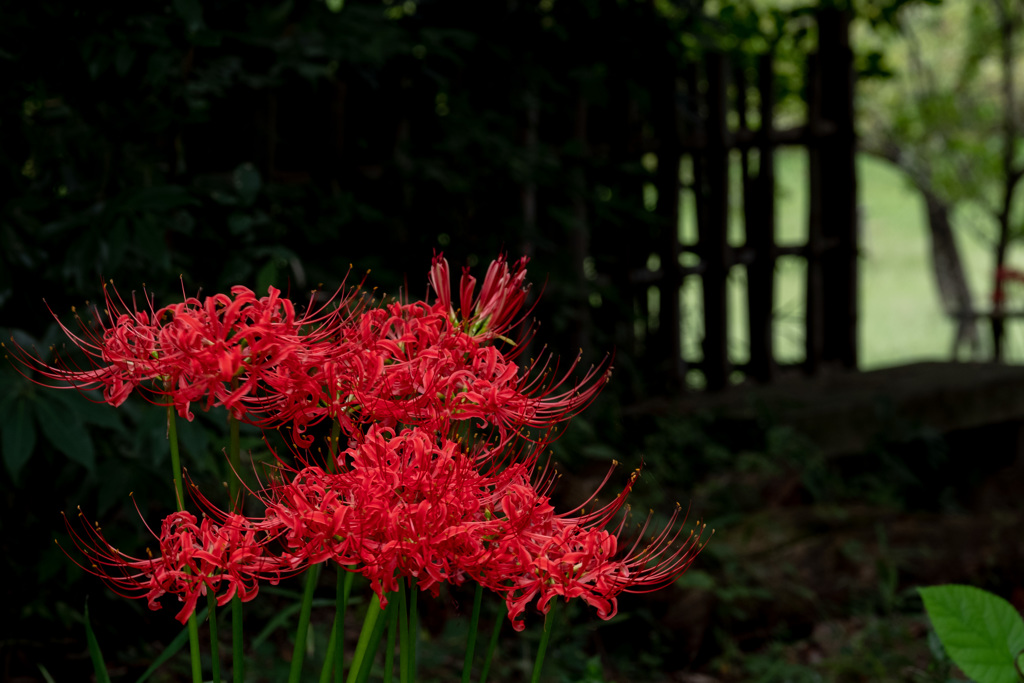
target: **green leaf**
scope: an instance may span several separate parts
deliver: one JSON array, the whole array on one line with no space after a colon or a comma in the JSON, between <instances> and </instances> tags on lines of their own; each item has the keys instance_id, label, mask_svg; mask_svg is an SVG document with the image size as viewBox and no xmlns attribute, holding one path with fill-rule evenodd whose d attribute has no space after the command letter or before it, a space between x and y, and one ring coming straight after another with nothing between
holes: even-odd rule
<instances>
[{"instance_id":1,"label":"green leaf","mask_svg":"<svg viewBox=\"0 0 1024 683\"><path fill-rule=\"evenodd\" d=\"M177 13L185 23L187 32L191 35L196 33L205 26L201 3L197 0L175 0L173 4Z\"/></svg>"},{"instance_id":2,"label":"green leaf","mask_svg":"<svg viewBox=\"0 0 1024 683\"><path fill-rule=\"evenodd\" d=\"M121 196L119 204L119 208L124 211L142 211L165 212L183 206L198 205L198 201L185 187L176 185L161 185L136 189Z\"/></svg>"},{"instance_id":3,"label":"green leaf","mask_svg":"<svg viewBox=\"0 0 1024 683\"><path fill-rule=\"evenodd\" d=\"M249 231L252 227L254 222L252 217L246 214L239 212L233 212L228 219L228 227L230 234L236 236L241 235Z\"/></svg>"},{"instance_id":4,"label":"green leaf","mask_svg":"<svg viewBox=\"0 0 1024 683\"><path fill-rule=\"evenodd\" d=\"M254 650L258 649L277 629L283 627L295 613L299 611L302 606L301 602L297 601L277 613L270 619L266 625L254 639L251 644L251 648ZM335 600L322 598L312 600L311 605L316 608L335 606Z\"/></svg>"},{"instance_id":5,"label":"green leaf","mask_svg":"<svg viewBox=\"0 0 1024 683\"><path fill-rule=\"evenodd\" d=\"M262 185L261 175L252 163L245 163L238 166L234 171L232 177L233 186L239 197L244 205L249 205L253 203Z\"/></svg>"},{"instance_id":6,"label":"green leaf","mask_svg":"<svg viewBox=\"0 0 1024 683\"><path fill-rule=\"evenodd\" d=\"M269 286L276 285L278 280L279 274L277 263L275 259L271 259L261 268L257 274L256 283L256 292L266 292Z\"/></svg>"},{"instance_id":7,"label":"green leaf","mask_svg":"<svg viewBox=\"0 0 1024 683\"><path fill-rule=\"evenodd\" d=\"M188 639L188 628L186 626L152 663L148 669L137 679L136 683L143 683L165 663L169 659L180 651ZM196 615L197 621L201 623L206 620L209 611L208 607L204 609Z\"/></svg>"},{"instance_id":8,"label":"green leaf","mask_svg":"<svg viewBox=\"0 0 1024 683\"><path fill-rule=\"evenodd\" d=\"M135 59L136 53L129 43L121 43L117 51L115 59L115 68L119 76L126 75Z\"/></svg>"},{"instance_id":9,"label":"green leaf","mask_svg":"<svg viewBox=\"0 0 1024 683\"><path fill-rule=\"evenodd\" d=\"M71 460L83 466L91 475L95 470L95 453L90 435L77 415L58 412L52 403L45 401L37 401L35 407L35 414L41 431L50 443L63 453Z\"/></svg>"},{"instance_id":10,"label":"green leaf","mask_svg":"<svg viewBox=\"0 0 1024 683\"><path fill-rule=\"evenodd\" d=\"M0 431L2 431L2 448L4 462L13 480L17 481L20 472L29 459L34 449L36 440L35 427L32 422L31 415L31 405L27 399L19 399L11 410L0 413Z\"/></svg>"},{"instance_id":11,"label":"green leaf","mask_svg":"<svg viewBox=\"0 0 1024 683\"><path fill-rule=\"evenodd\" d=\"M84 392L72 391L51 392L52 398L60 403L70 412L75 414L82 422L110 429L120 432L125 432L122 416L116 409L102 400L102 395L97 391Z\"/></svg>"},{"instance_id":12,"label":"green leaf","mask_svg":"<svg viewBox=\"0 0 1024 683\"><path fill-rule=\"evenodd\" d=\"M95 635L91 626L89 615L88 600L86 599L84 614L88 648L92 661L97 682L100 683L110 683L109 675Z\"/></svg>"},{"instance_id":13,"label":"green leaf","mask_svg":"<svg viewBox=\"0 0 1024 683\"><path fill-rule=\"evenodd\" d=\"M56 683L52 676L46 668L41 664L37 663L37 668L38 668L46 683Z\"/></svg>"},{"instance_id":14,"label":"green leaf","mask_svg":"<svg viewBox=\"0 0 1024 683\"><path fill-rule=\"evenodd\" d=\"M952 584L918 589L934 628L950 658L970 677L980 683L1018 683L1019 679L1014 666L1015 657L1024 647L1024 621L1011 604L997 596L975 587Z\"/></svg>"}]
</instances>

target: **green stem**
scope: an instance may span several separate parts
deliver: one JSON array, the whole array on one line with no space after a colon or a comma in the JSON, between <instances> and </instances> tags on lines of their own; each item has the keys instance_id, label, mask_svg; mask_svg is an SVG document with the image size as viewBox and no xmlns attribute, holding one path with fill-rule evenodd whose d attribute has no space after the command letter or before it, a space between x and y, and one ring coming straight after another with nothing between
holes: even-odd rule
<instances>
[{"instance_id":1,"label":"green stem","mask_svg":"<svg viewBox=\"0 0 1024 683\"><path fill-rule=\"evenodd\" d=\"M229 417L230 442L228 454L232 472L228 479L229 491L232 510L237 513L241 514L242 507L241 492L241 474L239 420L233 417Z\"/></svg>"},{"instance_id":2,"label":"green stem","mask_svg":"<svg viewBox=\"0 0 1024 683\"><path fill-rule=\"evenodd\" d=\"M230 437L228 454L232 472L228 475L229 495L232 511L242 514L241 485L240 478L241 474L239 420L230 415L228 420ZM240 596L236 594L231 600L232 634L232 661L233 683L244 683L245 669L243 631L243 610Z\"/></svg>"},{"instance_id":3,"label":"green stem","mask_svg":"<svg viewBox=\"0 0 1024 683\"><path fill-rule=\"evenodd\" d=\"M333 680L337 683L342 683L344 668L344 628L348 601L354 577L353 573L346 571L342 566L338 565L336 584L336 611L324 664L321 672L320 683L327 683L332 679L331 672L333 667L334 673Z\"/></svg>"},{"instance_id":4,"label":"green stem","mask_svg":"<svg viewBox=\"0 0 1024 683\"><path fill-rule=\"evenodd\" d=\"M202 671L199 647L198 623L193 613L188 620L188 630L190 646L191 664L193 683L203 683Z\"/></svg>"},{"instance_id":5,"label":"green stem","mask_svg":"<svg viewBox=\"0 0 1024 683\"><path fill-rule=\"evenodd\" d=\"M335 618L328 641L327 649L325 655L325 660L318 683L330 683L332 666L333 666L336 649L336 634L338 627L338 620Z\"/></svg>"},{"instance_id":6,"label":"green stem","mask_svg":"<svg viewBox=\"0 0 1024 683\"><path fill-rule=\"evenodd\" d=\"M387 611L387 635L384 658L384 675L383 679L385 683L391 683L393 674L394 656L394 652L396 641L396 636L398 611L392 606Z\"/></svg>"},{"instance_id":7,"label":"green stem","mask_svg":"<svg viewBox=\"0 0 1024 683\"><path fill-rule=\"evenodd\" d=\"M347 612L347 606L355 575L352 571L343 571L339 564L339 572L336 584L342 589L336 601L336 621L338 625L335 642L337 657L337 663L335 667L335 683L342 683L344 679L344 625ZM340 576L344 573L344 579Z\"/></svg>"},{"instance_id":8,"label":"green stem","mask_svg":"<svg viewBox=\"0 0 1024 683\"><path fill-rule=\"evenodd\" d=\"M366 683L371 675L376 653L387 621L389 616L385 614L385 618L377 620L370 638L367 651L367 655L363 659L358 670L358 675L356 683ZM393 594L390 598L394 598Z\"/></svg>"},{"instance_id":9,"label":"green stem","mask_svg":"<svg viewBox=\"0 0 1024 683\"><path fill-rule=\"evenodd\" d=\"M554 625L554 615L557 603L556 600L552 600L548 613L545 618L544 625L544 629L538 649L531 679L531 683L539 683L540 677L545 655Z\"/></svg>"},{"instance_id":10,"label":"green stem","mask_svg":"<svg viewBox=\"0 0 1024 683\"><path fill-rule=\"evenodd\" d=\"M245 677L245 668L244 649L242 603L240 598L236 593L231 602L232 630L232 659L233 683L244 683Z\"/></svg>"},{"instance_id":11,"label":"green stem","mask_svg":"<svg viewBox=\"0 0 1024 683\"><path fill-rule=\"evenodd\" d=\"M184 510L184 500L181 465L174 408L173 402L167 405L168 415L168 438L171 457L177 510L180 512ZM193 683L203 683L197 620L194 613L189 617L188 626L191 664Z\"/></svg>"},{"instance_id":12,"label":"green stem","mask_svg":"<svg viewBox=\"0 0 1024 683\"><path fill-rule=\"evenodd\" d=\"M179 512L184 510L184 499L182 479L182 471L180 460L176 423L176 417L174 412L173 403L167 406L168 412L168 436L172 465L173 482L176 498L176 508Z\"/></svg>"},{"instance_id":13,"label":"green stem","mask_svg":"<svg viewBox=\"0 0 1024 683\"><path fill-rule=\"evenodd\" d=\"M304 659L313 595L319 575L321 565L317 564L309 568L306 573L306 583L296 636L289 678L289 683L299 683L301 676Z\"/></svg>"},{"instance_id":14,"label":"green stem","mask_svg":"<svg viewBox=\"0 0 1024 683\"><path fill-rule=\"evenodd\" d=\"M486 683L487 678L495 649L497 645L501 629L505 619L503 614L499 610L492 632L491 637L485 657L480 678L480 683Z\"/></svg>"},{"instance_id":15,"label":"green stem","mask_svg":"<svg viewBox=\"0 0 1024 683\"><path fill-rule=\"evenodd\" d=\"M400 658L400 668L399 679L400 683L408 683L410 680L410 649L407 594L406 583L404 580L399 580L399 593L398 598Z\"/></svg>"},{"instance_id":16,"label":"green stem","mask_svg":"<svg viewBox=\"0 0 1024 683\"><path fill-rule=\"evenodd\" d=\"M473 659L482 600L482 585L477 583L474 599L469 632L467 642L462 679L462 683L470 683Z\"/></svg>"},{"instance_id":17,"label":"green stem","mask_svg":"<svg viewBox=\"0 0 1024 683\"><path fill-rule=\"evenodd\" d=\"M419 628L417 596L416 578L409 576L409 594L408 598L409 604L409 640L410 644L409 653L409 676L408 683L412 683L416 680L417 656Z\"/></svg>"},{"instance_id":18,"label":"green stem","mask_svg":"<svg viewBox=\"0 0 1024 683\"><path fill-rule=\"evenodd\" d=\"M371 595L361 632L357 644L348 678L346 683L356 683L360 680L366 680L361 677L361 672L364 667L364 661L371 644L374 639L374 635L381 611L380 601L375 595Z\"/></svg>"},{"instance_id":19,"label":"green stem","mask_svg":"<svg viewBox=\"0 0 1024 683\"><path fill-rule=\"evenodd\" d=\"M339 422L336 419L332 424L330 439L328 446L329 459L327 465L327 471L332 473L338 471L337 462L337 455L340 450L339 445L340 431L341 427Z\"/></svg>"},{"instance_id":20,"label":"green stem","mask_svg":"<svg viewBox=\"0 0 1024 683\"><path fill-rule=\"evenodd\" d=\"M207 592L209 615L209 628L211 648L212 672L212 679L213 683L221 683L220 656L217 617L217 604L216 597L212 590Z\"/></svg>"},{"instance_id":21,"label":"green stem","mask_svg":"<svg viewBox=\"0 0 1024 683\"><path fill-rule=\"evenodd\" d=\"M333 663L332 653L337 653L338 662L335 668L335 681L339 683L343 680L344 658L343 652L344 638L344 623L349 593L351 589L352 574L346 571L339 564L336 580L336 611L328 648L329 655L325 659L324 667L321 673L321 683L327 683L329 672ZM327 472L332 473L336 471L336 456L340 434L340 423L335 420L332 425L328 446L328 456L326 467ZM348 575L343 581L342 574Z\"/></svg>"}]
</instances>

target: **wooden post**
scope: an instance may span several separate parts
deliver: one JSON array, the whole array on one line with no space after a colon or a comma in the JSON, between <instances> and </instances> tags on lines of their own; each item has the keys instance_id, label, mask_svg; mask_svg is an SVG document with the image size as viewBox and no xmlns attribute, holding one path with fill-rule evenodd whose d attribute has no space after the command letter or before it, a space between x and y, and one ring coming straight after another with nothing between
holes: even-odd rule
<instances>
[{"instance_id":1,"label":"wooden post","mask_svg":"<svg viewBox=\"0 0 1024 683\"><path fill-rule=\"evenodd\" d=\"M822 255L822 354L824 362L850 369L857 368L857 264L858 252L853 94L854 82L853 56L849 43L849 14L829 8L818 13L820 63L818 72L829 76L820 80L821 116L833 129L820 143L821 228L826 247Z\"/></svg>"},{"instance_id":2,"label":"wooden post","mask_svg":"<svg viewBox=\"0 0 1024 683\"><path fill-rule=\"evenodd\" d=\"M708 106L706 146L703 153L704 181L698 201L704 203L706 220L698 224L698 228L701 256L704 262L703 285L704 318L703 365L708 389L712 391L725 389L729 375L727 300L726 281L729 266L727 238L729 195L729 156L727 118L727 86L728 72L725 56L719 52L707 55L706 62L708 88L706 92Z\"/></svg>"},{"instance_id":3,"label":"wooden post","mask_svg":"<svg viewBox=\"0 0 1024 683\"><path fill-rule=\"evenodd\" d=\"M805 320L805 371L809 374L816 374L822 365L824 333L823 329L824 303L823 278L821 257L823 229L822 172L821 149L818 137L822 126L821 115L821 67L818 55L814 54L808 56L806 96L808 110L806 143L808 152L808 236L804 251L806 262Z\"/></svg>"},{"instance_id":4,"label":"wooden post","mask_svg":"<svg viewBox=\"0 0 1024 683\"><path fill-rule=\"evenodd\" d=\"M750 375L759 382L771 381L774 371L773 327L775 246L775 194L774 149L772 138L774 98L773 57L769 53L758 58L758 89L760 97L760 128L757 134L757 147L759 154L758 174L755 179L748 180L745 172L744 193L746 243L754 253L753 260L747 267L748 304L750 348Z\"/></svg>"},{"instance_id":5,"label":"wooden post","mask_svg":"<svg viewBox=\"0 0 1024 683\"><path fill-rule=\"evenodd\" d=\"M586 358L590 358L591 319L589 302L587 294L590 288L585 272L584 263L590 252L590 230L587 194L590 186L585 166L589 161L590 155L588 135L588 122L589 104L581 91L577 97L576 109L573 121L573 139L582 156L570 173L572 195L571 200L573 223L568 242L569 256L572 260L575 279L573 297L573 324L570 333L572 342Z\"/></svg>"},{"instance_id":6,"label":"wooden post","mask_svg":"<svg viewBox=\"0 0 1024 683\"><path fill-rule=\"evenodd\" d=\"M656 209L659 220L659 234L656 250L660 259L661 278L659 284L660 301L657 334L647 336L657 346L662 385L670 391L680 391L684 385L685 367L682 360L681 313L681 294L682 280L680 263L679 224L680 162L681 156L677 107L677 77L674 69L667 69L657 82L654 94L654 108L653 122L658 143L658 165L656 175L656 187L658 194ZM646 290L640 295L646 298Z\"/></svg>"}]
</instances>

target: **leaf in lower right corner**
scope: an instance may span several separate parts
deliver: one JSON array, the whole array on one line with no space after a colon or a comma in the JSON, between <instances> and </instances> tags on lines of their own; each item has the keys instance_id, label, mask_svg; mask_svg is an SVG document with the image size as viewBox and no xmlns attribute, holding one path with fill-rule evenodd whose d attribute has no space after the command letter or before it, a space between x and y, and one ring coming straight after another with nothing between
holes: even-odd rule
<instances>
[{"instance_id":1,"label":"leaf in lower right corner","mask_svg":"<svg viewBox=\"0 0 1024 683\"><path fill-rule=\"evenodd\" d=\"M963 672L979 683L1018 683L1019 679L1014 663L1015 657L1024 647L1024 619L1006 600L975 587L953 584L919 589L931 622L947 653Z\"/></svg>"}]
</instances>

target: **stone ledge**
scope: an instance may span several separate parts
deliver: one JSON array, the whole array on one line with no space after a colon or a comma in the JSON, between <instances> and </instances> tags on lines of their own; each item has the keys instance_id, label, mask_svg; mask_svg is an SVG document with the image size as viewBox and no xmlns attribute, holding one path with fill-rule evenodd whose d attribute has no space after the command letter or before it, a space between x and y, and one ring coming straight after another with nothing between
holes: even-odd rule
<instances>
[{"instance_id":1,"label":"stone ledge","mask_svg":"<svg viewBox=\"0 0 1024 683\"><path fill-rule=\"evenodd\" d=\"M728 421L787 425L805 436L827 455L842 455L863 451L880 437L892 436L906 427L943 434L955 431L976 429L1007 422L1024 421L1024 367L987 363L922 362L860 373L836 373L813 377L789 377L767 386L742 386L717 394L690 394L677 399L653 400L630 407L626 414L664 416L706 414Z\"/></svg>"}]
</instances>

